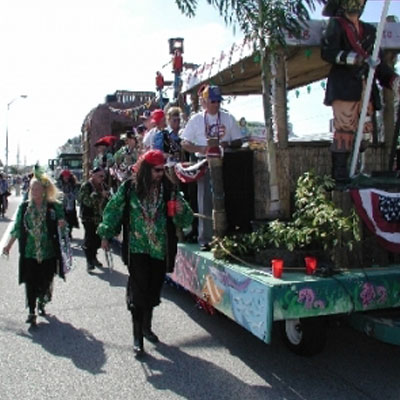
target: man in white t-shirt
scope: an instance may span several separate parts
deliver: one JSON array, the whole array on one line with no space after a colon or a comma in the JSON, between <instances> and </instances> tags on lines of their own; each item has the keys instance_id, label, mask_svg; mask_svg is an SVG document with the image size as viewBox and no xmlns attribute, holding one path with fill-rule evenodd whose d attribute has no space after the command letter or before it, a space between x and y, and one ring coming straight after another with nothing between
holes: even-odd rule
<instances>
[{"instance_id":1,"label":"man in white t-shirt","mask_svg":"<svg viewBox=\"0 0 400 400\"><path fill-rule=\"evenodd\" d=\"M187 151L195 154L200 158L206 157L207 152L211 149L208 145L208 139L217 139L220 146L224 147L237 148L241 147L241 133L238 124L232 115L225 111L220 110L221 101L223 100L220 90L218 86L206 86L201 93L201 98L204 110L192 116L188 122L182 134L182 147ZM212 216L212 198L210 182L210 175L208 171L204 176L197 181L198 189L197 193L198 207L199 214L207 216ZM198 227L198 242L203 250L208 250L213 234L212 221L200 217Z\"/></svg>"}]
</instances>

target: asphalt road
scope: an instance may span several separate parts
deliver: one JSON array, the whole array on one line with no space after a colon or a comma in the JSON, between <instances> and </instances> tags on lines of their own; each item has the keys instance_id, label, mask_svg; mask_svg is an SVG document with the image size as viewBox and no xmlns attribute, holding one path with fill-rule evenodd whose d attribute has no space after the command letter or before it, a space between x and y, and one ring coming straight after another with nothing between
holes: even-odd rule
<instances>
[{"instance_id":1,"label":"asphalt road","mask_svg":"<svg viewBox=\"0 0 400 400\"><path fill-rule=\"evenodd\" d=\"M165 284L162 303L155 311L154 329L162 342L156 346L145 341L146 355L142 362L135 359L132 347L132 330L130 316L125 307L124 290L127 277L125 268L115 255L115 268L112 273L107 268L97 269L92 276L87 274L81 248L83 232L75 230L73 243L76 265L65 281L56 278L53 302L47 306L48 316L39 318L37 328L29 328L25 323L26 315L24 287L17 284L17 244L13 247L9 260L0 259L0 400L88 399L93 400L146 399L230 399L303 399L312 400L335 399L400 399L400 348L378 342L363 335L340 323L332 323L328 333L328 342L324 352L310 358L298 357L284 347L277 332L273 332L273 344L267 345L221 314L209 315L197 308L189 293ZM11 197L8 215L12 216L20 198ZM0 239L11 221L0 219ZM100 260L104 262L104 255L100 254Z\"/></svg>"}]
</instances>

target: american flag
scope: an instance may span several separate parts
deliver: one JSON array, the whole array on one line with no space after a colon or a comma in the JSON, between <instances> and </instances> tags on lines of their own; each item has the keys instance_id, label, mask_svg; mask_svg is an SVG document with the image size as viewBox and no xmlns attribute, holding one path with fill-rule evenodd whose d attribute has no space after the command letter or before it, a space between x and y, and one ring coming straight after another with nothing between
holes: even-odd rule
<instances>
[{"instance_id":1,"label":"american flag","mask_svg":"<svg viewBox=\"0 0 400 400\"><path fill-rule=\"evenodd\" d=\"M377 235L379 241L384 248L395 253L400 253L400 193L392 193L374 189L352 189L350 192L352 198L357 212L364 222L370 231Z\"/></svg>"}]
</instances>

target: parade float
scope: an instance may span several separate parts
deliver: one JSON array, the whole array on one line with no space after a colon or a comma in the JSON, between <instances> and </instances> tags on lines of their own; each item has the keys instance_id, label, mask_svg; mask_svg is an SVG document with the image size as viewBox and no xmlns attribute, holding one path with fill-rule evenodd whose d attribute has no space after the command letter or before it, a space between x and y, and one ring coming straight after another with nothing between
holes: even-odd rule
<instances>
[{"instance_id":1,"label":"parade float","mask_svg":"<svg viewBox=\"0 0 400 400\"><path fill-rule=\"evenodd\" d=\"M83 152L82 157L83 178L88 179L89 173L93 166L92 163L96 155L95 146L97 141L106 136L114 136L116 141L122 134L134 126L139 124L138 119L139 115L146 109L150 108L154 103L155 93L151 91L135 91L119 90L111 95L107 95L104 103L100 104L91 110L86 116L83 122L81 130L82 134L82 148Z\"/></svg>"},{"instance_id":2,"label":"parade float","mask_svg":"<svg viewBox=\"0 0 400 400\"><path fill-rule=\"evenodd\" d=\"M382 89L385 106L382 113L383 123L379 137L367 151L367 168L370 176L359 175L346 184L338 185L329 177L331 169L329 141L290 142L288 133L287 93L327 77L329 65L320 58L320 38L327 21L310 21L300 39L286 37L286 47L274 51L272 78L270 84L273 107L273 135L256 138L245 148L225 154L223 158L209 160L209 167L223 173L223 184L214 180L214 210L213 217L216 238L212 252L201 251L197 244L179 243L174 272L169 276L173 281L197 296L202 302L226 315L266 343L270 343L273 324L279 324L285 342L296 354L309 355L322 351L325 343L328 318L334 316L355 316L353 323L372 336L386 329L382 321L396 326L395 317L400 305L400 225L397 219L385 219L382 203L386 201L394 205L400 196L400 180L391 160L397 140L394 96L390 90ZM219 86L224 96L236 96L262 93L260 55L249 42L243 42L216 56L189 74L183 76L183 95L190 96L195 110L198 103L198 89L204 84L211 83ZM393 65L400 47L400 23L384 23L381 46L387 61ZM376 317L367 321L361 318L377 310L389 311L392 319ZM283 265L283 270L273 273L272 264ZM221 212L227 214L220 219Z\"/></svg>"}]
</instances>

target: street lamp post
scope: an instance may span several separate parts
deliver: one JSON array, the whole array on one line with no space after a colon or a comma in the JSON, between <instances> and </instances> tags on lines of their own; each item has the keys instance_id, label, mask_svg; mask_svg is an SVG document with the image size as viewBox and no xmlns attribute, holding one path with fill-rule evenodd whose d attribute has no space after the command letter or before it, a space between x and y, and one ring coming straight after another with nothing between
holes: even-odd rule
<instances>
[{"instance_id":1,"label":"street lamp post","mask_svg":"<svg viewBox=\"0 0 400 400\"><path fill-rule=\"evenodd\" d=\"M6 157L5 170L6 176L8 173L8 156L9 152L8 139L8 116L10 108L10 107L14 102L20 98L27 98L27 95L19 95L11 100L7 105L6 122L6 149L5 153Z\"/></svg>"}]
</instances>

